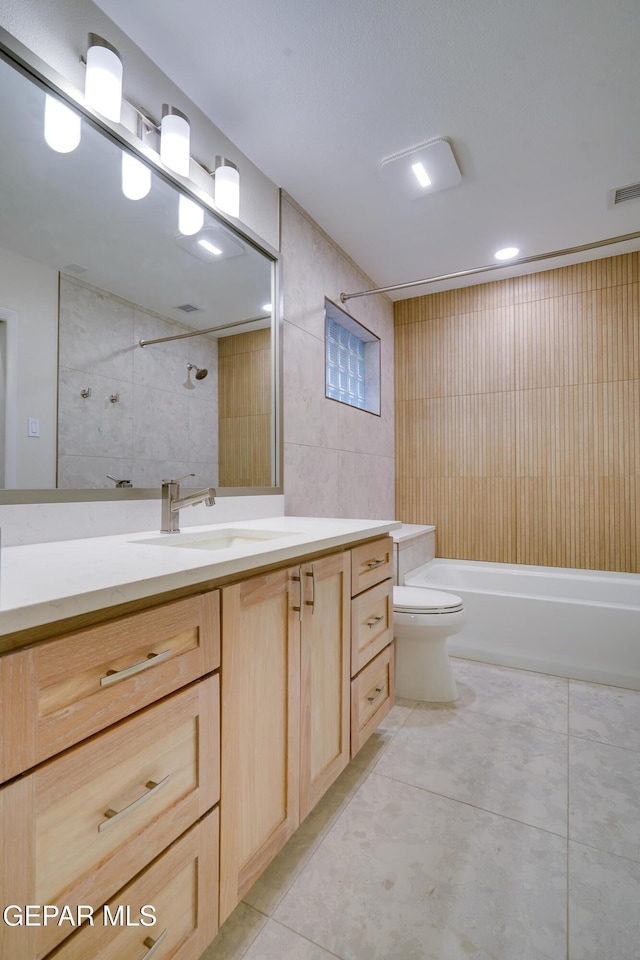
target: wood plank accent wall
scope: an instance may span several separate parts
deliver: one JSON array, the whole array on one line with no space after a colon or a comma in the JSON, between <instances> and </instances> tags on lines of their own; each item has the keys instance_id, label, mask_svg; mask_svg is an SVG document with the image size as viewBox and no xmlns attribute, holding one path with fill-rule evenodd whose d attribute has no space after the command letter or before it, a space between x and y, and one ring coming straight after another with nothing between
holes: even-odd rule
<instances>
[{"instance_id":1,"label":"wood plank accent wall","mask_svg":"<svg viewBox=\"0 0 640 960\"><path fill-rule=\"evenodd\" d=\"M271 391L271 329L263 329L218 339L219 459L219 485L224 486L272 486L271 418L272 414Z\"/></svg>"},{"instance_id":2,"label":"wood plank accent wall","mask_svg":"<svg viewBox=\"0 0 640 960\"><path fill-rule=\"evenodd\" d=\"M436 524L438 557L640 572L640 252L402 301L395 303L396 516L406 522Z\"/></svg>"}]
</instances>

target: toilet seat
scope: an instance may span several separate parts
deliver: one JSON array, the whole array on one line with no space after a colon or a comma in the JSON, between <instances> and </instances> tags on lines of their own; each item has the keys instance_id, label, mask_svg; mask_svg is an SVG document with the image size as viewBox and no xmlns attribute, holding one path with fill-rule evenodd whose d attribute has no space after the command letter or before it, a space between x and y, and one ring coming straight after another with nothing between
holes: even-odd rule
<instances>
[{"instance_id":1,"label":"toilet seat","mask_svg":"<svg viewBox=\"0 0 640 960\"><path fill-rule=\"evenodd\" d=\"M393 586L393 610L400 613L429 614L452 614L463 610L463 601L458 595L423 587Z\"/></svg>"}]
</instances>

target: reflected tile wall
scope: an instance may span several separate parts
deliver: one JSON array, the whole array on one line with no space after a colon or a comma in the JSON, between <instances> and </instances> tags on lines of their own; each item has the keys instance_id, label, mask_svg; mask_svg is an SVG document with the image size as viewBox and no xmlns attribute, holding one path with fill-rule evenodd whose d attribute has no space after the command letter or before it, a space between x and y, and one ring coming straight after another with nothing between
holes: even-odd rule
<instances>
[{"instance_id":1,"label":"reflected tile wall","mask_svg":"<svg viewBox=\"0 0 640 960\"><path fill-rule=\"evenodd\" d=\"M377 417L325 398L324 355L324 297L339 302L340 292L364 289L374 285L292 199L283 193L281 203L281 246L284 268L283 384L284 487L287 514L386 519L395 517L394 470L393 304L381 295L355 301L345 309L381 339L381 417Z\"/></svg>"},{"instance_id":2,"label":"reflected tile wall","mask_svg":"<svg viewBox=\"0 0 640 960\"><path fill-rule=\"evenodd\" d=\"M135 487L157 487L164 478L196 472L185 484L195 486L215 485L218 474L218 408L217 341L207 337L139 348L137 341L181 334L193 329L157 315L74 278L62 277L60 291L60 320L58 486L62 488L104 488L114 485L105 474L130 479ZM192 376L193 389L186 387L188 362L209 370L206 379L198 381ZM91 397L82 398L82 390L91 389Z\"/></svg>"}]
</instances>

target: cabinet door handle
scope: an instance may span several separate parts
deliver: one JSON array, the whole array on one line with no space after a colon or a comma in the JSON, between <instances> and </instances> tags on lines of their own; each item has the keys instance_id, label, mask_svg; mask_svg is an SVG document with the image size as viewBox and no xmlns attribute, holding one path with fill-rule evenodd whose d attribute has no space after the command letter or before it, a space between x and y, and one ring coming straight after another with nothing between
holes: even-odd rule
<instances>
[{"instance_id":1,"label":"cabinet door handle","mask_svg":"<svg viewBox=\"0 0 640 960\"><path fill-rule=\"evenodd\" d=\"M382 558L380 559L376 559L369 561L364 564L366 566L370 569L374 568L383 564L386 562L386 558Z\"/></svg>"},{"instance_id":2,"label":"cabinet door handle","mask_svg":"<svg viewBox=\"0 0 640 960\"><path fill-rule=\"evenodd\" d=\"M146 937L143 943L148 949L140 958L140 960L149 960L153 955L158 947L159 947L166 937L168 932L168 927L155 940L151 937Z\"/></svg>"},{"instance_id":3,"label":"cabinet door handle","mask_svg":"<svg viewBox=\"0 0 640 960\"><path fill-rule=\"evenodd\" d=\"M107 818L98 825L99 832L102 832L134 811L153 797L164 787L169 783L171 776L169 775L159 782L152 781L148 781L145 786L148 791L120 811L116 811L110 808L105 811L104 816Z\"/></svg>"},{"instance_id":4,"label":"cabinet door handle","mask_svg":"<svg viewBox=\"0 0 640 960\"><path fill-rule=\"evenodd\" d=\"M166 660L171 656L172 650L168 649L159 654L149 653L146 659L136 664L118 671L109 670L105 676L100 679L100 687L106 687L142 672Z\"/></svg>"},{"instance_id":5,"label":"cabinet door handle","mask_svg":"<svg viewBox=\"0 0 640 960\"><path fill-rule=\"evenodd\" d=\"M375 617L367 621L367 625L370 629L379 623L384 620L384 616L380 614L380 616Z\"/></svg>"},{"instance_id":6,"label":"cabinet door handle","mask_svg":"<svg viewBox=\"0 0 640 960\"><path fill-rule=\"evenodd\" d=\"M299 572L298 576L292 576L292 581L300 583L300 598L298 606L292 606L292 609L299 613L298 619L302 622L302 601L303 597L302 574L301 568L299 567Z\"/></svg>"},{"instance_id":7,"label":"cabinet door handle","mask_svg":"<svg viewBox=\"0 0 640 960\"><path fill-rule=\"evenodd\" d=\"M368 702L371 704L375 702L380 696L384 690L384 686L382 687L375 687L375 695L367 697Z\"/></svg>"},{"instance_id":8,"label":"cabinet door handle","mask_svg":"<svg viewBox=\"0 0 640 960\"><path fill-rule=\"evenodd\" d=\"M305 604L312 607L312 616L315 612L315 596L316 588L315 573L315 569L313 564L311 564L311 572L306 572L306 576L312 578L312 599L309 601L305 601Z\"/></svg>"}]
</instances>

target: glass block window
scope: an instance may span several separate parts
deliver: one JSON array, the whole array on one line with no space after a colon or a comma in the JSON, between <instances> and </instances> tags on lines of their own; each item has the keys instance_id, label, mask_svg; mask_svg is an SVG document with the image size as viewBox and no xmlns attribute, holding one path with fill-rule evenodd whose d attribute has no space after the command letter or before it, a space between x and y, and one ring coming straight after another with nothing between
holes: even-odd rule
<instances>
[{"instance_id":1,"label":"glass block window","mask_svg":"<svg viewBox=\"0 0 640 960\"><path fill-rule=\"evenodd\" d=\"M329 300L325 300L325 353L326 397L380 415L380 340L352 317Z\"/></svg>"}]
</instances>

